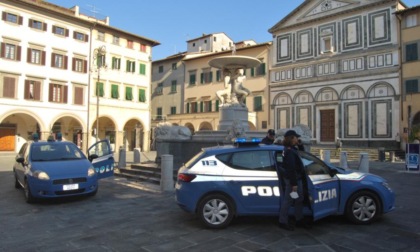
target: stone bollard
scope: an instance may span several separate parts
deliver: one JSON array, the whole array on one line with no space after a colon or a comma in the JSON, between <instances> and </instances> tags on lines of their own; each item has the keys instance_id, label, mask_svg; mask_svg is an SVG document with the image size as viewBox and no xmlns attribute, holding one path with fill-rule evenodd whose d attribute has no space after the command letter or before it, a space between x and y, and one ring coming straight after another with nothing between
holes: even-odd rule
<instances>
[{"instance_id":1,"label":"stone bollard","mask_svg":"<svg viewBox=\"0 0 420 252\"><path fill-rule=\"evenodd\" d=\"M341 168L348 169L347 156L347 152L345 151L341 151L340 156L340 166Z\"/></svg>"},{"instance_id":2,"label":"stone bollard","mask_svg":"<svg viewBox=\"0 0 420 252\"><path fill-rule=\"evenodd\" d=\"M360 160L359 167L359 171L367 173L369 172L369 158L368 153L360 153Z\"/></svg>"},{"instance_id":3,"label":"stone bollard","mask_svg":"<svg viewBox=\"0 0 420 252\"><path fill-rule=\"evenodd\" d=\"M140 163L141 161L141 152L140 148L134 148L133 153L133 162L136 163Z\"/></svg>"},{"instance_id":4,"label":"stone bollard","mask_svg":"<svg viewBox=\"0 0 420 252\"><path fill-rule=\"evenodd\" d=\"M395 152L394 151L390 151L390 162L395 162Z\"/></svg>"},{"instance_id":5,"label":"stone bollard","mask_svg":"<svg viewBox=\"0 0 420 252\"><path fill-rule=\"evenodd\" d=\"M126 166L126 151L124 147L122 145L119 150L118 167L119 168L125 168Z\"/></svg>"},{"instance_id":6,"label":"stone bollard","mask_svg":"<svg viewBox=\"0 0 420 252\"><path fill-rule=\"evenodd\" d=\"M323 154L322 160L325 162L329 163L331 162L330 159L331 154L330 156L330 150L325 150L324 149Z\"/></svg>"},{"instance_id":7,"label":"stone bollard","mask_svg":"<svg viewBox=\"0 0 420 252\"><path fill-rule=\"evenodd\" d=\"M165 154L161 156L161 182L160 180L161 191L173 191L174 189L173 169L173 155Z\"/></svg>"}]
</instances>

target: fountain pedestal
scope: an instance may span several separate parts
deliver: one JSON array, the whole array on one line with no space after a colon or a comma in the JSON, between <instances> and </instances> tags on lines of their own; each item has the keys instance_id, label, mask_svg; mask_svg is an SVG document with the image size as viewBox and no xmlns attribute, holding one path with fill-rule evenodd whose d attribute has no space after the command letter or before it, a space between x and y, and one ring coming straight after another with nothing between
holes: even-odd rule
<instances>
[{"instance_id":1,"label":"fountain pedestal","mask_svg":"<svg viewBox=\"0 0 420 252\"><path fill-rule=\"evenodd\" d=\"M217 131L218 130L223 131L228 130L235 124L247 131L249 130L248 119L248 110L247 108L237 104L232 104L234 105L224 105L219 107L219 123Z\"/></svg>"}]
</instances>

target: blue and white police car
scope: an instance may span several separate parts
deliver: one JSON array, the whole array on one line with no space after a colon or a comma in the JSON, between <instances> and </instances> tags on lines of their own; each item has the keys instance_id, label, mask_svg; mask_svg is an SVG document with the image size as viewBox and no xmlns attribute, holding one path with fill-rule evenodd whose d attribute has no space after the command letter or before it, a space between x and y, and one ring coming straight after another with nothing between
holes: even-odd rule
<instances>
[{"instance_id":1,"label":"blue and white police car","mask_svg":"<svg viewBox=\"0 0 420 252\"><path fill-rule=\"evenodd\" d=\"M184 210L191 213L197 214L202 223L210 228L224 228L237 216L251 215L272 216L278 215L281 201L281 183L278 178L276 168L281 166L283 158L283 146L277 145L263 145L254 140L252 145L242 139L237 143L230 146L221 146L205 148L179 169L176 184L176 202ZM372 174L343 169L324 162L307 152L299 152L305 166L307 191L305 198L304 214L311 217L315 221L330 215L344 215L351 221L357 224L367 224L374 221L383 214L393 210L395 198L392 190L385 179Z\"/></svg>"}]
</instances>

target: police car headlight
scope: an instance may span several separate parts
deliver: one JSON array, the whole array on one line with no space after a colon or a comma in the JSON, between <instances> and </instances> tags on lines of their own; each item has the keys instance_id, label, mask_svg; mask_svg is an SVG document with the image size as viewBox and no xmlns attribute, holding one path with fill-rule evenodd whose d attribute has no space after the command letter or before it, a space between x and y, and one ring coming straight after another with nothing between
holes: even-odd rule
<instances>
[{"instance_id":1,"label":"police car headlight","mask_svg":"<svg viewBox=\"0 0 420 252\"><path fill-rule=\"evenodd\" d=\"M392 191L392 190L388 183L386 182L382 182L382 185L390 191Z\"/></svg>"},{"instance_id":2,"label":"police car headlight","mask_svg":"<svg viewBox=\"0 0 420 252\"><path fill-rule=\"evenodd\" d=\"M40 180L48 180L50 179L47 173L42 171L35 171L33 174L34 177Z\"/></svg>"},{"instance_id":3,"label":"police car headlight","mask_svg":"<svg viewBox=\"0 0 420 252\"><path fill-rule=\"evenodd\" d=\"M95 175L95 171L93 167L90 167L88 170L88 175L87 173L88 177L91 177Z\"/></svg>"}]
</instances>

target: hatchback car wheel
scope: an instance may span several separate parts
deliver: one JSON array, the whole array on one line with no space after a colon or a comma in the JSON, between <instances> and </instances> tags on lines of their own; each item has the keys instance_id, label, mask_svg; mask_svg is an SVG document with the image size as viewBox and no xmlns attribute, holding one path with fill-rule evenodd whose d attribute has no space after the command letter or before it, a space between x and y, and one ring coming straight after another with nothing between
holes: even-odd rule
<instances>
[{"instance_id":1,"label":"hatchback car wheel","mask_svg":"<svg viewBox=\"0 0 420 252\"><path fill-rule=\"evenodd\" d=\"M198 206L198 214L202 223L208 227L213 228L223 228L227 226L232 220L234 216L235 212L233 205L231 200L225 196L220 194L215 194L213 195L209 195L201 200Z\"/></svg>"},{"instance_id":2,"label":"hatchback car wheel","mask_svg":"<svg viewBox=\"0 0 420 252\"><path fill-rule=\"evenodd\" d=\"M352 222L358 224L368 224L372 222L378 218L381 214L381 206L377 196L370 192L366 191L362 191L353 195L349 200L347 204L346 213L347 218Z\"/></svg>"},{"instance_id":3,"label":"hatchback car wheel","mask_svg":"<svg viewBox=\"0 0 420 252\"><path fill-rule=\"evenodd\" d=\"M28 184L26 179L24 185L24 190L25 198L27 203L33 203L35 202L35 198L33 197Z\"/></svg>"}]
</instances>

